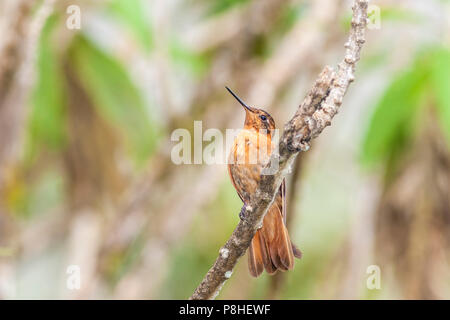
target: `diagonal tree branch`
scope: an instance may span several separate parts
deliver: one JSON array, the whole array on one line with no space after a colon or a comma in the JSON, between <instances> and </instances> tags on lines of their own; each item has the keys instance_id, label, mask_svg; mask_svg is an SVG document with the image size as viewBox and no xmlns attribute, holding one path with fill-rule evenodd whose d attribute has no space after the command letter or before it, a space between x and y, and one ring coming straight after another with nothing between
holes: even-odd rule
<instances>
[{"instance_id":1,"label":"diagonal tree branch","mask_svg":"<svg viewBox=\"0 0 450 320\"><path fill-rule=\"evenodd\" d=\"M327 65L321 73L294 116L284 127L284 132L280 140L277 152L272 153L270 163L278 163L279 167L278 171L272 175L262 175L256 192L245 209L246 220L241 220L226 243L220 250L217 259L193 294L189 299L214 299L220 291L223 285L231 276L234 267L240 257L244 255L257 229L262 223L265 214L272 203L275 195L283 179L287 174L293 161L299 152L308 150L310 146L310 141L321 133L325 127L330 125L332 119L337 113L350 83L354 81L355 66L360 57L360 52L365 40L364 35L367 22L367 16L368 0L354 0L353 13L349 38L345 45L346 50L345 59L338 65L337 72Z\"/></svg>"}]
</instances>

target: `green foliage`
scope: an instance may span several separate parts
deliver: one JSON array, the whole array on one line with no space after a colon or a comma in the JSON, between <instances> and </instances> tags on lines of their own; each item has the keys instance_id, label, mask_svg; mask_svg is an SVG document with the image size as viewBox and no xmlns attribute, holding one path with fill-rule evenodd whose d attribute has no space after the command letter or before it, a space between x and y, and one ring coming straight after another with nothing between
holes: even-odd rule
<instances>
[{"instance_id":1,"label":"green foliage","mask_svg":"<svg viewBox=\"0 0 450 320\"><path fill-rule=\"evenodd\" d=\"M206 54L199 54L191 51L187 48L183 46L180 42L173 38L170 44L170 56L173 62L177 65L186 69L196 76L200 76L206 72L210 64L209 62L210 60Z\"/></svg>"},{"instance_id":2,"label":"green foliage","mask_svg":"<svg viewBox=\"0 0 450 320\"><path fill-rule=\"evenodd\" d=\"M394 160L397 154L401 154L407 144L412 137L417 126L415 120L420 114L419 110L431 106L430 99L436 101L436 109L438 117L446 134L450 139L450 99L448 90L450 78L450 62L448 50L441 48L432 48L420 54L408 69L395 78L379 101L370 120L369 128L364 140L362 150L362 162L366 165L371 166L382 161Z\"/></svg>"},{"instance_id":3,"label":"green foliage","mask_svg":"<svg viewBox=\"0 0 450 320\"><path fill-rule=\"evenodd\" d=\"M80 80L91 97L100 114L106 119L117 126L117 127L129 141L132 153L136 156L138 163L146 160L154 149L157 141L158 131L155 124L146 109L139 91L132 82L129 76L121 64L112 57L100 50L83 36L78 36L74 41L70 50L71 59Z\"/></svg>"},{"instance_id":4,"label":"green foliage","mask_svg":"<svg viewBox=\"0 0 450 320\"><path fill-rule=\"evenodd\" d=\"M209 12L211 14L218 14L228 10L238 5L241 5L246 3L250 0L216 0L218 1L213 1L211 8Z\"/></svg>"},{"instance_id":5,"label":"green foliage","mask_svg":"<svg viewBox=\"0 0 450 320\"><path fill-rule=\"evenodd\" d=\"M268 59L278 47L280 42L284 37L292 28L303 16L307 10L307 6L303 3L292 3L283 7L273 26L267 33L260 36L255 42L253 52L254 55L262 57L264 59Z\"/></svg>"},{"instance_id":6,"label":"green foliage","mask_svg":"<svg viewBox=\"0 0 450 320\"><path fill-rule=\"evenodd\" d=\"M111 12L117 16L130 30L134 34L137 39L142 45L147 52L151 50L153 45L153 41L151 27L149 22L149 18L146 13L146 3L142 0L113 0L110 4L110 8Z\"/></svg>"},{"instance_id":7,"label":"green foliage","mask_svg":"<svg viewBox=\"0 0 450 320\"><path fill-rule=\"evenodd\" d=\"M52 16L47 21L42 32L39 45L37 61L36 83L31 96L31 108L27 143L28 147L27 150L28 156L34 155L39 147L46 146L55 149L60 148L64 143L66 136L65 126L66 122L65 95L63 85L63 77L58 60L59 58L55 49L55 43L52 39L53 32L58 22L57 16Z\"/></svg>"},{"instance_id":8,"label":"green foliage","mask_svg":"<svg viewBox=\"0 0 450 320\"><path fill-rule=\"evenodd\" d=\"M450 50L442 48L436 50L433 57L432 78L432 85L434 92L439 119L441 125L449 143L450 143Z\"/></svg>"},{"instance_id":9,"label":"green foliage","mask_svg":"<svg viewBox=\"0 0 450 320\"><path fill-rule=\"evenodd\" d=\"M277 26L276 27L280 29L278 30L284 33L291 29L300 18L305 14L307 6L303 3L291 3L291 4L284 7L279 20L280 20Z\"/></svg>"},{"instance_id":10,"label":"green foliage","mask_svg":"<svg viewBox=\"0 0 450 320\"><path fill-rule=\"evenodd\" d=\"M381 8L381 17L382 21L389 21L408 22L415 23L423 21L423 17L412 11L404 8L394 7L383 7L385 8Z\"/></svg>"},{"instance_id":11,"label":"green foliage","mask_svg":"<svg viewBox=\"0 0 450 320\"><path fill-rule=\"evenodd\" d=\"M375 111L371 119L368 132L363 145L362 161L366 164L371 165L382 159L386 159L393 150L399 150L404 146L405 138L409 135L413 122L413 118L416 113L419 102L420 96L423 92L425 80L425 72L424 67L416 64L416 67L403 73L396 79L392 83L376 106Z\"/></svg>"},{"instance_id":12,"label":"green foliage","mask_svg":"<svg viewBox=\"0 0 450 320\"><path fill-rule=\"evenodd\" d=\"M421 96L425 88L428 67L423 61L419 60L411 69L400 74L390 85L383 96L377 104L375 111L371 118L368 132L363 143L362 160L364 164L373 165L381 160L385 160L390 157L393 152L402 150L405 145L406 139L410 135L413 123L414 117L418 108Z\"/></svg>"}]
</instances>

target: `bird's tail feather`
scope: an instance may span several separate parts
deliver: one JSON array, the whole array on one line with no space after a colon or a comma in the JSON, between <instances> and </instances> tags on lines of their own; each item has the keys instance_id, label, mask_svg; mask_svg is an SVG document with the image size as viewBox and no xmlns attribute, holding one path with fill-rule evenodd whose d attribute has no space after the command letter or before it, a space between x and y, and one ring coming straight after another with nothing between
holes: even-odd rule
<instances>
[{"instance_id":1,"label":"bird's tail feather","mask_svg":"<svg viewBox=\"0 0 450 320\"><path fill-rule=\"evenodd\" d=\"M258 277L264 269L270 274L274 273L278 270L285 271L294 268L294 257L301 258L301 252L291 241L279 207L275 202L267 213L264 219L262 228L257 231L249 248L248 257L248 263L250 274L254 277Z\"/></svg>"}]
</instances>

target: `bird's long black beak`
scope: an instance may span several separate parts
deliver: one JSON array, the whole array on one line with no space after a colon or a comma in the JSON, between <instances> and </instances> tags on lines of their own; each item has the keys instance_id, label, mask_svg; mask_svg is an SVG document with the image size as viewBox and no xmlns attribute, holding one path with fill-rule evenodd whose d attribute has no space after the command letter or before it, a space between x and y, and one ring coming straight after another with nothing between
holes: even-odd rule
<instances>
[{"instance_id":1,"label":"bird's long black beak","mask_svg":"<svg viewBox=\"0 0 450 320\"><path fill-rule=\"evenodd\" d=\"M253 112L253 109L243 102L232 90L227 87L226 88L240 104L246 109L251 112Z\"/></svg>"}]
</instances>

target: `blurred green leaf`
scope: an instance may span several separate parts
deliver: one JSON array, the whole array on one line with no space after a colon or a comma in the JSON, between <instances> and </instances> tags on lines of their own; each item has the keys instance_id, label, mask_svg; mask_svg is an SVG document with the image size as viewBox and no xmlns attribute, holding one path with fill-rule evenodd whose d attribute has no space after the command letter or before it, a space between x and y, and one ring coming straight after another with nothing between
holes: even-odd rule
<instances>
[{"instance_id":1,"label":"blurred green leaf","mask_svg":"<svg viewBox=\"0 0 450 320\"><path fill-rule=\"evenodd\" d=\"M208 69L209 63L209 59L207 54L199 54L191 51L187 48L181 45L181 43L175 39L173 39L170 44L170 56L174 63L179 65L185 68L197 76L201 75Z\"/></svg>"},{"instance_id":2,"label":"blurred green leaf","mask_svg":"<svg viewBox=\"0 0 450 320\"><path fill-rule=\"evenodd\" d=\"M147 51L151 51L153 44L152 33L148 15L146 14L148 11L146 7L146 3L141 0L112 0L110 3L110 10L133 32L137 39L143 46Z\"/></svg>"},{"instance_id":3,"label":"blurred green leaf","mask_svg":"<svg viewBox=\"0 0 450 320\"><path fill-rule=\"evenodd\" d=\"M217 0L212 2L212 6L209 12L211 14L218 14L228 10L236 6L237 5L241 5L246 3L250 0Z\"/></svg>"},{"instance_id":4,"label":"blurred green leaf","mask_svg":"<svg viewBox=\"0 0 450 320\"><path fill-rule=\"evenodd\" d=\"M65 104L65 100L61 69L55 49L55 43L52 39L53 32L58 21L57 16L51 16L47 21L42 31L38 49L36 82L31 95L31 101L32 109L30 113L27 143L27 158L33 155L39 146L44 145L53 148L58 148L62 146L65 140L66 135L65 128L66 121L65 120L66 113Z\"/></svg>"},{"instance_id":5,"label":"blurred green leaf","mask_svg":"<svg viewBox=\"0 0 450 320\"><path fill-rule=\"evenodd\" d=\"M433 57L432 83L436 101L436 105L441 125L448 140L450 143L450 50L443 48L437 49Z\"/></svg>"},{"instance_id":6,"label":"blurred green leaf","mask_svg":"<svg viewBox=\"0 0 450 320\"><path fill-rule=\"evenodd\" d=\"M304 3L291 3L283 8L279 22L275 27L282 33L284 33L291 29L300 18L306 13L307 9L307 5Z\"/></svg>"},{"instance_id":7,"label":"blurred green leaf","mask_svg":"<svg viewBox=\"0 0 450 320\"><path fill-rule=\"evenodd\" d=\"M407 9L398 7L382 7L381 10L381 18L382 20L391 21L410 22L414 22L413 23L422 21L423 17L423 16L412 10Z\"/></svg>"},{"instance_id":8,"label":"blurred green leaf","mask_svg":"<svg viewBox=\"0 0 450 320\"><path fill-rule=\"evenodd\" d=\"M154 149L158 138L158 131L156 125L147 111L140 94L122 65L112 57L100 50L83 36L78 36L74 41L70 50L71 60L74 65L80 80L91 97L99 111L104 117L119 128L130 143L131 150L140 164L146 160Z\"/></svg>"},{"instance_id":9,"label":"blurred green leaf","mask_svg":"<svg viewBox=\"0 0 450 320\"><path fill-rule=\"evenodd\" d=\"M381 160L385 160L392 156L393 152L399 152L404 146L410 135L418 107L420 105L422 96L427 88L426 84L429 74L429 59L421 55L412 65L410 69L400 74L391 84L387 89L385 93L378 103L372 116L368 131L363 142L362 155L362 162L369 166L373 165Z\"/></svg>"},{"instance_id":10,"label":"blurred green leaf","mask_svg":"<svg viewBox=\"0 0 450 320\"><path fill-rule=\"evenodd\" d=\"M308 6L304 3L290 3L283 7L273 26L266 32L261 35L255 40L253 53L265 59L269 59L279 46L280 42L284 40L285 36L304 15L307 11Z\"/></svg>"}]
</instances>

